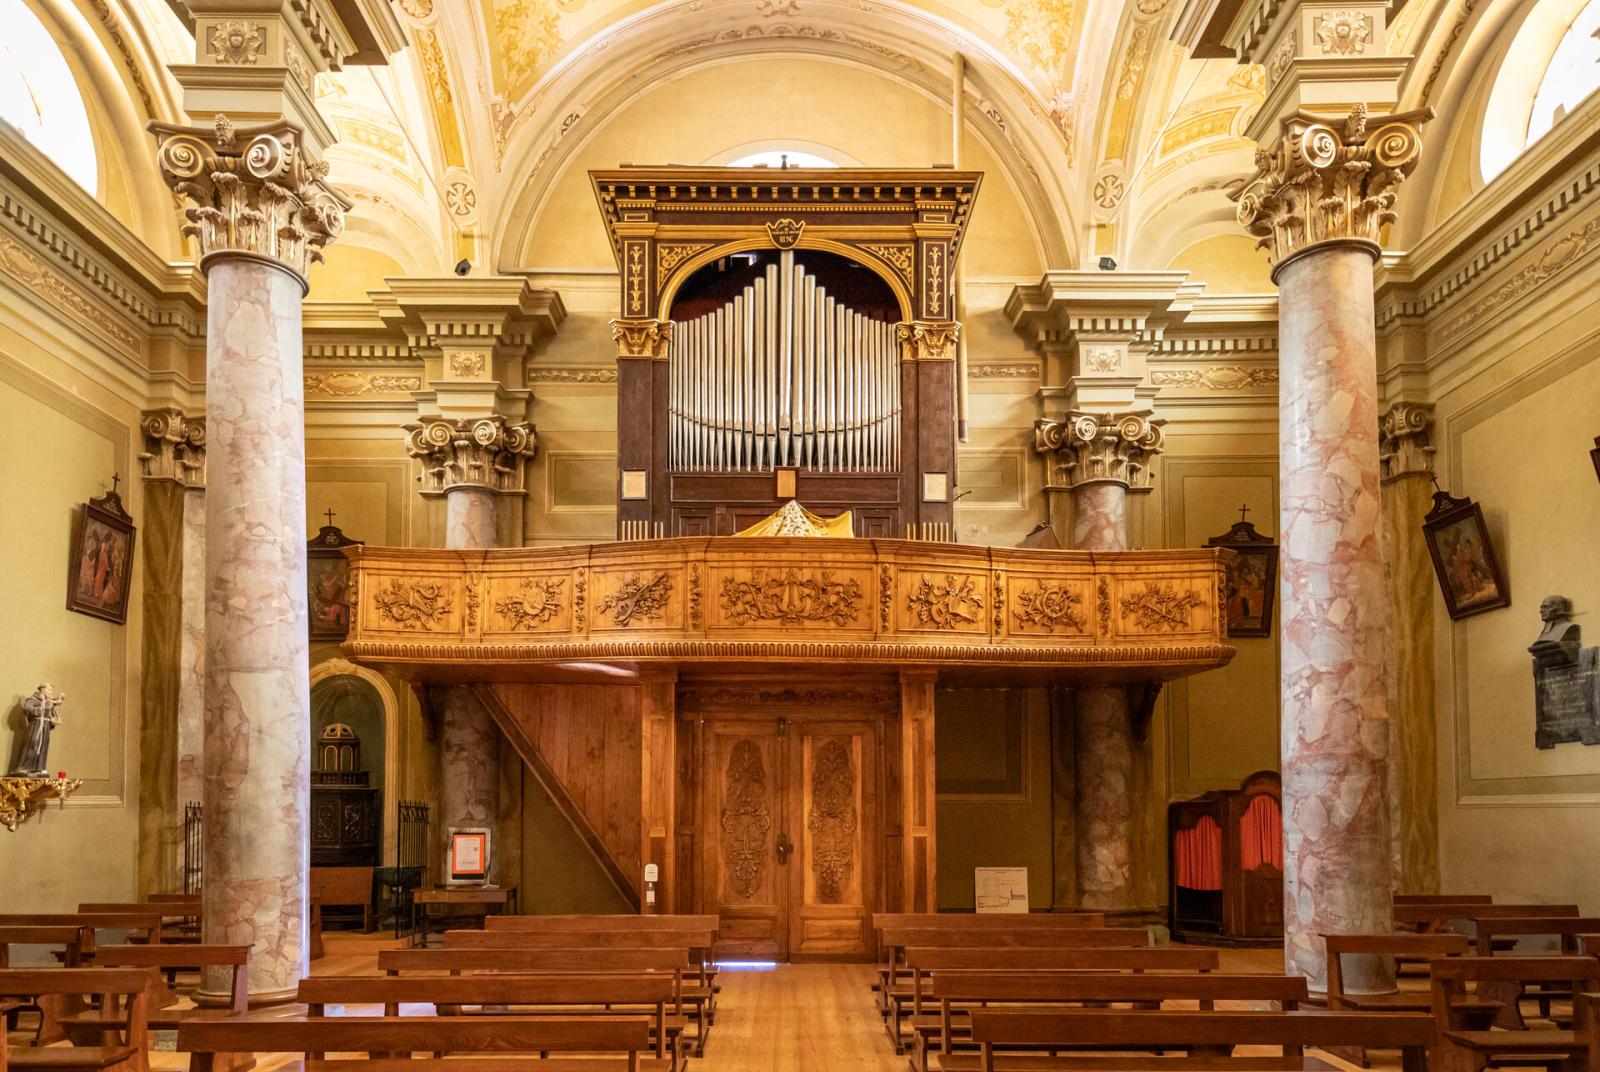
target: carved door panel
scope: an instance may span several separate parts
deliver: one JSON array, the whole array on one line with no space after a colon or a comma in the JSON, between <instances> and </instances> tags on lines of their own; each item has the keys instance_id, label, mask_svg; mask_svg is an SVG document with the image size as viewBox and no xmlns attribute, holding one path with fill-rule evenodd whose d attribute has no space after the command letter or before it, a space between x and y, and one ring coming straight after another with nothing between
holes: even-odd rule
<instances>
[{"instance_id":1,"label":"carved door panel","mask_svg":"<svg viewBox=\"0 0 1600 1072\"><path fill-rule=\"evenodd\" d=\"M701 899L704 910L722 916L717 955L787 960L789 884L778 841L785 832L785 754L778 724L774 722L706 722L703 727L701 822L702 826Z\"/></svg>"},{"instance_id":2,"label":"carved door panel","mask_svg":"<svg viewBox=\"0 0 1600 1072\"><path fill-rule=\"evenodd\" d=\"M790 893L789 946L791 954L802 956L868 956L873 949L868 919L875 896L876 871L874 858L876 806L873 791L875 727L866 723L819 721L789 724L790 794L788 833L796 848L789 866Z\"/></svg>"}]
</instances>

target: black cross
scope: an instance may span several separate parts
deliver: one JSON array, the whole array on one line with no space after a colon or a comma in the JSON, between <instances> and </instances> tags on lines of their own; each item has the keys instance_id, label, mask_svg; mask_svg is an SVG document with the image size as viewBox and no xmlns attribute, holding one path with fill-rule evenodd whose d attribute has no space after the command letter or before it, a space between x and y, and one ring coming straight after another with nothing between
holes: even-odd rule
<instances>
[{"instance_id":1,"label":"black cross","mask_svg":"<svg viewBox=\"0 0 1600 1072\"><path fill-rule=\"evenodd\" d=\"M1246 519L1246 515L1250 512L1248 506L1242 503L1240 510L1241 516L1241 523L1244 523Z\"/></svg>"},{"instance_id":2,"label":"black cross","mask_svg":"<svg viewBox=\"0 0 1600 1072\"><path fill-rule=\"evenodd\" d=\"M113 494L117 493L119 482L120 484L120 475L115 473L114 472L113 481L113 488L111 489Z\"/></svg>"},{"instance_id":3,"label":"black cross","mask_svg":"<svg viewBox=\"0 0 1600 1072\"><path fill-rule=\"evenodd\" d=\"M331 508L326 511L326 516L328 520L328 527L332 528L335 515Z\"/></svg>"}]
</instances>

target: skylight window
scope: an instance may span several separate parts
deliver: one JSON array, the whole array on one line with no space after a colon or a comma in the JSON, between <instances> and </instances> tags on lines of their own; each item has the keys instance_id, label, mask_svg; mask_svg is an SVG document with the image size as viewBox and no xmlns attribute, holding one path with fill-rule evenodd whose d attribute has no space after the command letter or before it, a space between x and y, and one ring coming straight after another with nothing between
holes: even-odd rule
<instances>
[{"instance_id":1,"label":"skylight window","mask_svg":"<svg viewBox=\"0 0 1600 1072\"><path fill-rule=\"evenodd\" d=\"M98 188L97 156L81 91L58 45L32 10L21 0L0 0L0 24L7 28L0 36L0 118L10 124L92 195Z\"/></svg>"}]
</instances>

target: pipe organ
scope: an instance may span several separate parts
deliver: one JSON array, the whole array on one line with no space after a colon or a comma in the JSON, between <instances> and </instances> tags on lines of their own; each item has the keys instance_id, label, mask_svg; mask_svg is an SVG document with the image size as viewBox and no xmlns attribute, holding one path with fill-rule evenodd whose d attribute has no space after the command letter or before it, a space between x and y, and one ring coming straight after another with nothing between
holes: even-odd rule
<instances>
[{"instance_id":1,"label":"pipe organ","mask_svg":"<svg viewBox=\"0 0 1600 1072\"><path fill-rule=\"evenodd\" d=\"M956 323L952 275L982 175L948 169L854 169L695 168L652 166L591 172L591 180L619 269L619 315L613 322L618 374L617 534L624 539L729 535L767 517L790 498L825 516L851 509L857 536L948 540L956 485Z\"/></svg>"},{"instance_id":2,"label":"pipe organ","mask_svg":"<svg viewBox=\"0 0 1600 1072\"><path fill-rule=\"evenodd\" d=\"M855 311L827 291L789 249L723 307L673 324L669 352L670 472L758 472L790 467L821 472L897 472L900 466L900 356L896 326Z\"/></svg>"}]
</instances>

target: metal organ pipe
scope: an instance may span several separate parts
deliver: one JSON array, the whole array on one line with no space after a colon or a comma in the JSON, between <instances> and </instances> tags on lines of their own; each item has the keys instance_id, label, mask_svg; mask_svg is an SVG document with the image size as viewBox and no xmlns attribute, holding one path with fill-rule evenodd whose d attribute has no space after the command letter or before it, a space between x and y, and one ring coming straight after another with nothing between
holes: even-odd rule
<instances>
[{"instance_id":1,"label":"metal organ pipe","mask_svg":"<svg viewBox=\"0 0 1600 1072\"><path fill-rule=\"evenodd\" d=\"M900 365L895 326L857 312L837 299L798 263L792 251L782 251L779 259L722 307L679 324L669 347L669 421L670 467L675 471L766 471L782 466L821 471L896 472L900 454Z\"/></svg>"}]
</instances>

